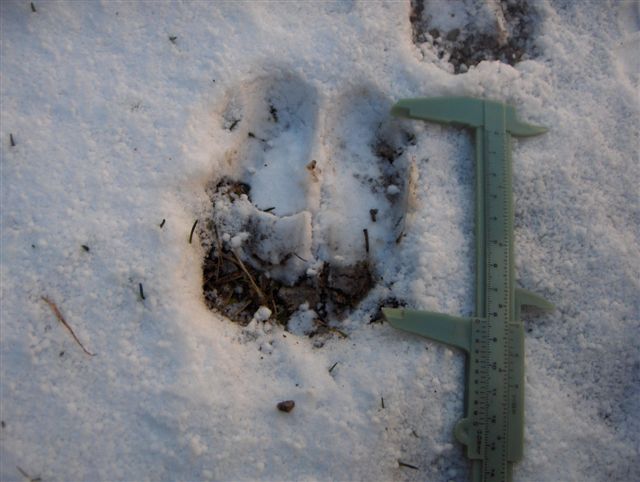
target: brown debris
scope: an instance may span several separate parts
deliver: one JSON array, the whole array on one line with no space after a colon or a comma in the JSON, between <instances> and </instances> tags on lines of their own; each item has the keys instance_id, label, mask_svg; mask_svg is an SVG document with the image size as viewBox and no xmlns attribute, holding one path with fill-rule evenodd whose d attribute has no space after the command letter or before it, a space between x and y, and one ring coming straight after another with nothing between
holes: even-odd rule
<instances>
[{"instance_id":1,"label":"brown debris","mask_svg":"<svg viewBox=\"0 0 640 482\"><path fill-rule=\"evenodd\" d=\"M292 411L295 406L295 402L292 400L285 400L287 401L282 401L277 404L277 407L280 411L288 413Z\"/></svg>"},{"instance_id":2,"label":"brown debris","mask_svg":"<svg viewBox=\"0 0 640 482\"><path fill-rule=\"evenodd\" d=\"M49 306L57 318L67 329L70 333L74 339L86 354L90 356L95 356L95 354L88 351L80 341L70 326L66 321L55 303L46 297L42 296L42 300L46 302Z\"/></svg>"},{"instance_id":3,"label":"brown debris","mask_svg":"<svg viewBox=\"0 0 640 482\"><path fill-rule=\"evenodd\" d=\"M374 281L368 261L359 261L353 265L343 266L337 266L329 265L327 270L326 285L334 302L343 307L355 307L364 297L374 285Z\"/></svg>"},{"instance_id":4,"label":"brown debris","mask_svg":"<svg viewBox=\"0 0 640 482\"><path fill-rule=\"evenodd\" d=\"M234 248L220 238L217 227L212 219L201 223L200 238L207 252L203 265L203 294L208 307L241 324L247 325L261 305L271 308L274 320L286 327L291 316L305 303L316 312L315 329L309 336L334 332L344 337L348 335L328 323L331 317L340 318L347 310L355 307L374 285L374 279L369 262L365 260L341 267L327 262L316 274L305 274L290 285L270 276L272 269L278 266L259 256L260 238L256 236L242 247ZM216 200L228 198L232 202L250 193L250 185L226 178L207 188L215 207ZM293 251L284 260L296 257L305 262L309 262Z\"/></svg>"},{"instance_id":5,"label":"brown debris","mask_svg":"<svg viewBox=\"0 0 640 482\"><path fill-rule=\"evenodd\" d=\"M400 467L404 467L416 470L420 470L419 467L415 466L411 464L406 463L399 460L398 459L398 463Z\"/></svg>"},{"instance_id":6,"label":"brown debris","mask_svg":"<svg viewBox=\"0 0 640 482\"><path fill-rule=\"evenodd\" d=\"M192 242L193 234L195 229L198 222L198 220L196 219L191 229L191 230L189 238L189 244L193 243Z\"/></svg>"},{"instance_id":7,"label":"brown debris","mask_svg":"<svg viewBox=\"0 0 640 482\"><path fill-rule=\"evenodd\" d=\"M531 40L534 34L536 12L529 4L529 0L514 0L507 2L498 2L499 9L496 13L496 26L490 31L479 31L469 24L461 28L454 28L445 33L430 25L431 17L425 10L424 0L411 0L410 20L412 27L413 42L419 46L427 43L441 59L447 54L456 74L466 72L470 66L474 66L484 60L496 60L513 66L528 57L534 57L539 53Z\"/></svg>"},{"instance_id":8,"label":"brown debris","mask_svg":"<svg viewBox=\"0 0 640 482\"><path fill-rule=\"evenodd\" d=\"M25 472L21 467L17 466L16 465L16 469L20 472L20 474L24 477L30 482L41 482L41 477L32 477Z\"/></svg>"}]
</instances>

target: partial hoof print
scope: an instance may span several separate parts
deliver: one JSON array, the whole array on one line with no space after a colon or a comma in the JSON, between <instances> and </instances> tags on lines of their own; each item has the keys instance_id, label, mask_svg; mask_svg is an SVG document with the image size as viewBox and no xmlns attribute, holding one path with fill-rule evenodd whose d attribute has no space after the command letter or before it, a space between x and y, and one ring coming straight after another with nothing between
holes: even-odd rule
<instances>
[{"instance_id":1,"label":"partial hoof print","mask_svg":"<svg viewBox=\"0 0 640 482\"><path fill-rule=\"evenodd\" d=\"M425 58L429 58L436 63L451 67L455 74L465 73L472 67L486 60L496 60L509 65L514 65L523 60L535 58L539 55L534 42L535 32L538 16L527 0L517 0L506 2L494 0L411 0L410 20L412 27L412 39Z\"/></svg>"},{"instance_id":2,"label":"partial hoof print","mask_svg":"<svg viewBox=\"0 0 640 482\"><path fill-rule=\"evenodd\" d=\"M336 109L319 109L316 91L296 74L284 73L248 82L229 95L220 113L219 128L232 140L223 164L224 171L217 174L207 187L213 210L201 219L199 235L206 253L203 265L203 295L209 308L242 325L264 318L260 312L292 333L309 336L336 334L347 336L339 329L340 321L349 315L379 282L375 266L401 241L411 189L411 163L408 150L415 142L415 135L403 122L388 115L392 101L371 88L360 88L341 95ZM365 200L354 206L353 199Z\"/></svg>"},{"instance_id":3,"label":"partial hoof print","mask_svg":"<svg viewBox=\"0 0 640 482\"><path fill-rule=\"evenodd\" d=\"M416 137L410 123L391 117L389 113L392 101L374 88L363 87L344 93L338 107L328 114L327 131L324 137L327 159L324 168L333 180L323 184L320 213L324 230L319 236L323 239L322 251L326 257L338 261L342 259L370 260L375 266L403 238L405 219L413 195L415 176L415 168L409 149L415 145Z\"/></svg>"}]
</instances>

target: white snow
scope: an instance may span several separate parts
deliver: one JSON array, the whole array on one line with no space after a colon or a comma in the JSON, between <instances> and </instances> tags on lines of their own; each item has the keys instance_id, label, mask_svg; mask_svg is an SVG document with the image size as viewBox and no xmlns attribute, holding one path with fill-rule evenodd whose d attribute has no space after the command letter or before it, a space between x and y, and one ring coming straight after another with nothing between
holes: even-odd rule
<instances>
[{"instance_id":1,"label":"white snow","mask_svg":"<svg viewBox=\"0 0 640 482\"><path fill-rule=\"evenodd\" d=\"M268 308L264 306L261 306L256 312L254 315L253 319L258 322L263 321L265 321L269 319L272 313L272 311Z\"/></svg>"},{"instance_id":2,"label":"white snow","mask_svg":"<svg viewBox=\"0 0 640 482\"><path fill-rule=\"evenodd\" d=\"M316 327L314 322L317 318L317 313L309 307L309 303L303 303L295 313L290 318L287 325L289 331L294 334L302 336L310 334Z\"/></svg>"},{"instance_id":3,"label":"white snow","mask_svg":"<svg viewBox=\"0 0 640 482\"><path fill-rule=\"evenodd\" d=\"M515 466L515 481L627 481L640 479L640 369L640 111L639 92L640 6L636 1L530 0L536 15L535 43L539 54L514 66L485 61L461 75L412 43L409 2L51 2L13 0L0 2L0 269L0 480L42 477L42 481L127 480L468 480L468 464L451 431L462 414L464 360L460 353L371 321L382 299L395 297L412 307L466 315L473 310L473 150L469 134L459 129L391 118L387 111L397 98L468 94L512 102L522 119L551 128L544 136L514 142L514 188L518 285L544 295L558 306L554 314L526 314L526 399L525 458ZM304 336L315 316L314 307L303 306L294 316L295 334L271 324L269 307L260 308L249 327L241 327L206 309L202 294L202 262L205 252L192 223L210 216L222 221L221 240L240 250L254 241L255 232L269 237L261 255L276 263L295 253L275 276L289 281L300 274L317 272L324 262L347 264L369 257L378 283L365 300L337 326L348 335L316 340ZM432 9L441 29L458 28L449 12L489 30L497 1L443 2L447 10ZM225 175L251 183L251 197L213 211L206 189ZM85 354L42 297L52 300L92 356ZM381 148L396 152L393 165L378 162ZM277 402L295 399L295 411L279 413ZM368 230L370 253L364 251L363 228ZM398 467L398 460L420 467L420 471ZM244 227L251 218L261 227L254 232Z\"/></svg>"},{"instance_id":4,"label":"white snow","mask_svg":"<svg viewBox=\"0 0 640 482\"><path fill-rule=\"evenodd\" d=\"M312 259L312 228L311 215L307 210L286 216L279 216L260 210L244 195L232 202L223 191L223 195L216 195L213 215L207 214L216 225L226 230L227 240L223 235L223 241L228 242L232 248L236 249L250 243L250 249L239 251L245 261L258 268L265 264L272 265L268 271L269 275L291 285L305 272ZM253 256L248 255L249 250ZM249 228L250 232L244 231Z\"/></svg>"}]
</instances>

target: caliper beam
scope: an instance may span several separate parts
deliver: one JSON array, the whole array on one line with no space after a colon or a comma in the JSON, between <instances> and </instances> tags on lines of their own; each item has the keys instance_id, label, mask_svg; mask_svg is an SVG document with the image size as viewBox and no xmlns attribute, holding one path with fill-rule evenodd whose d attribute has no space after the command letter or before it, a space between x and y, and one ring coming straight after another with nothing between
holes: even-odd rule
<instances>
[{"instance_id":1,"label":"caliper beam","mask_svg":"<svg viewBox=\"0 0 640 482\"><path fill-rule=\"evenodd\" d=\"M515 287L514 268L511 136L532 136L544 133L547 129L519 121L512 106L500 102L464 97L403 99L394 105L391 112L397 116L465 127L474 129L476 178L476 317L462 318L433 312L386 308L382 311L391 326L464 350L467 356L466 370L465 415L454 428L455 437L466 446L467 457L472 460L472 481L477 482L507 482L512 480L512 465L522 457L524 413L524 330L520 317L521 305L532 305L547 310L553 309L553 305L537 295Z\"/></svg>"}]
</instances>

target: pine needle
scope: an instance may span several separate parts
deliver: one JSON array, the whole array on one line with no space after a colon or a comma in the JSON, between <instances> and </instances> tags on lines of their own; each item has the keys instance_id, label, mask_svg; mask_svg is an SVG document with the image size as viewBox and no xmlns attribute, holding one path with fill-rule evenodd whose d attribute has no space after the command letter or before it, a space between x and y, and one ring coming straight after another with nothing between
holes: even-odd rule
<instances>
[{"instance_id":1,"label":"pine needle","mask_svg":"<svg viewBox=\"0 0 640 482\"><path fill-rule=\"evenodd\" d=\"M419 467L407 463L401 462L403 461L398 460L398 463L400 467L405 467L410 468L416 470L420 470Z\"/></svg>"},{"instance_id":2,"label":"pine needle","mask_svg":"<svg viewBox=\"0 0 640 482\"><path fill-rule=\"evenodd\" d=\"M198 222L196 219L191 229L191 230L189 238L189 244L193 243L192 242L192 239L194 231Z\"/></svg>"},{"instance_id":3,"label":"pine needle","mask_svg":"<svg viewBox=\"0 0 640 482\"><path fill-rule=\"evenodd\" d=\"M70 333L74 339L86 354L90 356L95 356L95 354L88 351L80 341L70 326L66 321L55 303L46 297L42 296L42 300L46 302L49 306L58 320L61 322Z\"/></svg>"},{"instance_id":4,"label":"pine needle","mask_svg":"<svg viewBox=\"0 0 640 482\"><path fill-rule=\"evenodd\" d=\"M232 252L239 266L245 274L249 280L250 284L256 293L263 303L267 300L261 289L259 288L251 274L249 272L244 264L236 252L232 250Z\"/></svg>"}]
</instances>

